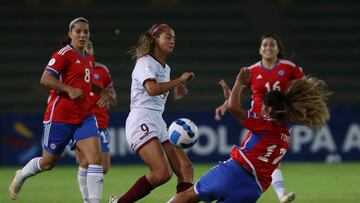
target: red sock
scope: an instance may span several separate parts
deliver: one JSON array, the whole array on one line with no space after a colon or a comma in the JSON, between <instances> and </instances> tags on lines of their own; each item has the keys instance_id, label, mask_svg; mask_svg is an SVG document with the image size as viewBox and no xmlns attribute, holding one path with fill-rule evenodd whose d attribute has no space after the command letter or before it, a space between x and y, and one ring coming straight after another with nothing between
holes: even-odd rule
<instances>
[{"instance_id":1,"label":"red sock","mask_svg":"<svg viewBox=\"0 0 360 203\"><path fill-rule=\"evenodd\" d=\"M149 194L153 188L153 187L146 178L147 177L143 176L142 177L138 179L130 189L123 195L122 195L118 201L118 203L133 203Z\"/></svg>"},{"instance_id":2,"label":"red sock","mask_svg":"<svg viewBox=\"0 0 360 203\"><path fill-rule=\"evenodd\" d=\"M192 186L193 186L193 183L185 182L179 182L176 187L177 191L177 193L178 193L182 192L186 190Z\"/></svg>"}]
</instances>

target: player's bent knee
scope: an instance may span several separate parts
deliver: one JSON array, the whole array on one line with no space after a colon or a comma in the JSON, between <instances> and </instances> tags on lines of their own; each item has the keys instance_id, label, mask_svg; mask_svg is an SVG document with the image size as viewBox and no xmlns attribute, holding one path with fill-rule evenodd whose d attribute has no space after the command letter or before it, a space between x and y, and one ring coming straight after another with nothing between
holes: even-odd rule
<instances>
[{"instance_id":1,"label":"player's bent knee","mask_svg":"<svg viewBox=\"0 0 360 203\"><path fill-rule=\"evenodd\" d=\"M78 159L79 163L79 166L83 168L87 168L88 167L88 163L86 159Z\"/></svg>"},{"instance_id":2,"label":"player's bent knee","mask_svg":"<svg viewBox=\"0 0 360 203\"><path fill-rule=\"evenodd\" d=\"M160 173L162 173L161 177L162 181L162 182L166 182L170 180L172 176L172 174L173 174L171 170L166 170Z\"/></svg>"},{"instance_id":3,"label":"player's bent knee","mask_svg":"<svg viewBox=\"0 0 360 203\"><path fill-rule=\"evenodd\" d=\"M44 163L40 165L41 170L44 171L48 171L52 170L55 166L57 164L53 163Z\"/></svg>"},{"instance_id":4,"label":"player's bent knee","mask_svg":"<svg viewBox=\"0 0 360 203\"><path fill-rule=\"evenodd\" d=\"M170 180L172 176L172 174L173 174L171 170L165 169L159 169L161 170L157 170L153 172L155 176L156 182L160 184L164 183Z\"/></svg>"},{"instance_id":5,"label":"player's bent knee","mask_svg":"<svg viewBox=\"0 0 360 203\"><path fill-rule=\"evenodd\" d=\"M102 165L101 157L100 153L94 153L93 155L87 156L85 157L87 157L87 161L89 165L92 164L98 165Z\"/></svg>"}]
</instances>

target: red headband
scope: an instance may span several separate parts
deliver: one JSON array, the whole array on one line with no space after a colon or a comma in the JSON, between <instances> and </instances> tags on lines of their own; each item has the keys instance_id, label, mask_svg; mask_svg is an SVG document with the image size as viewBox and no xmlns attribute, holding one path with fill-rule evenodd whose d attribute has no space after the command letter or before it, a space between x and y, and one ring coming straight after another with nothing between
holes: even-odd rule
<instances>
[{"instance_id":1,"label":"red headband","mask_svg":"<svg viewBox=\"0 0 360 203\"><path fill-rule=\"evenodd\" d=\"M149 31L149 33L153 36L160 30L163 28L168 27L170 28L170 26L166 24L156 24L154 25L153 25Z\"/></svg>"}]
</instances>

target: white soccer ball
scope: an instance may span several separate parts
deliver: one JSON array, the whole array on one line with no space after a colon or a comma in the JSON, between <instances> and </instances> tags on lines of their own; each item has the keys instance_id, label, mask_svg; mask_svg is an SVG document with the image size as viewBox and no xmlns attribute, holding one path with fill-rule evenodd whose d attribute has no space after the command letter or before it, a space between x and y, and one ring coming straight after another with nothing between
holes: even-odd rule
<instances>
[{"instance_id":1,"label":"white soccer ball","mask_svg":"<svg viewBox=\"0 0 360 203\"><path fill-rule=\"evenodd\" d=\"M198 129L195 123L190 120L186 118L180 118L173 121L168 130L169 135L169 139L171 143L180 148L186 149L192 146L197 142L198 138Z\"/></svg>"}]
</instances>

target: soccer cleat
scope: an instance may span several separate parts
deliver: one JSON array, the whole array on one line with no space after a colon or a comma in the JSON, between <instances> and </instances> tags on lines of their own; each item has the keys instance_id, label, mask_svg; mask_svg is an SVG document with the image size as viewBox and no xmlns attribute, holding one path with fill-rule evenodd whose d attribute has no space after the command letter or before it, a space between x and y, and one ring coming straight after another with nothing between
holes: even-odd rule
<instances>
[{"instance_id":1,"label":"soccer cleat","mask_svg":"<svg viewBox=\"0 0 360 203\"><path fill-rule=\"evenodd\" d=\"M117 203L120 197L115 195L113 195L108 199L108 203Z\"/></svg>"},{"instance_id":2,"label":"soccer cleat","mask_svg":"<svg viewBox=\"0 0 360 203\"><path fill-rule=\"evenodd\" d=\"M23 184L23 181L18 181L18 177L20 172L21 174L21 170L17 170L15 174L15 176L13 180L10 185L9 190L10 197L12 200L16 200L17 198L17 196L20 191Z\"/></svg>"},{"instance_id":3,"label":"soccer cleat","mask_svg":"<svg viewBox=\"0 0 360 203\"><path fill-rule=\"evenodd\" d=\"M295 200L295 194L294 192L290 192L286 194L281 198L280 203L289 203Z\"/></svg>"}]
</instances>

